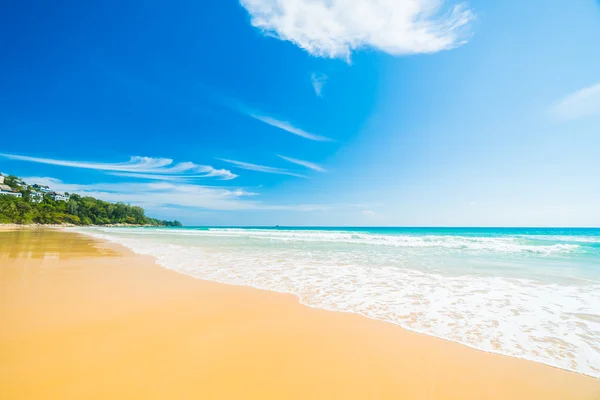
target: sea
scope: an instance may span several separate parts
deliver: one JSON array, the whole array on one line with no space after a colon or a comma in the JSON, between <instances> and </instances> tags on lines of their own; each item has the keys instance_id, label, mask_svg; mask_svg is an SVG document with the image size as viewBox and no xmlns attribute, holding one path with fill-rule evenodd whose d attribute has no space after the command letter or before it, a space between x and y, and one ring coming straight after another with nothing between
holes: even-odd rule
<instances>
[{"instance_id":1,"label":"sea","mask_svg":"<svg viewBox=\"0 0 600 400\"><path fill-rule=\"evenodd\" d=\"M406 329L456 342L483 351L521 358L600 378L600 229L566 228L400 228L242 227L128 228L95 227L76 229L80 232L121 244L140 254L153 256L161 266L196 278L293 294L306 306L352 313L398 325Z\"/></svg>"}]
</instances>

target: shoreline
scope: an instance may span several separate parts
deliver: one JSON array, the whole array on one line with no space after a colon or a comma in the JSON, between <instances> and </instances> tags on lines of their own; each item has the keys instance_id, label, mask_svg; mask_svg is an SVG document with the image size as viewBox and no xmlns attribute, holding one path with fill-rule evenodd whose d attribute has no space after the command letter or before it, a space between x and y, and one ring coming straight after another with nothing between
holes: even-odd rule
<instances>
[{"instance_id":1,"label":"shoreline","mask_svg":"<svg viewBox=\"0 0 600 400\"><path fill-rule=\"evenodd\" d=\"M558 370L577 374L594 379L600 379L600 370L595 375L571 368L558 365L545 360L532 357L515 355L509 352L498 349L490 350L481 348L467 342L446 337L423 330L416 329L391 320L381 319L367 315L358 311L336 309L321 305L313 305L304 301L299 294L289 291L285 291L262 287L257 285L227 282L216 280L212 280L186 273L162 264L154 255L139 252L118 241L118 239L101 235L99 236L90 232L74 231L78 233L95 239L118 244L141 256L148 256L152 258L156 264L167 270L173 271L179 274L206 282L210 282L238 287L245 287L268 292L288 295L292 295L300 305L314 309L337 313L341 313L355 315L374 321L390 324L401 329L414 333L460 345L473 350L497 356L507 357L534 363L557 369Z\"/></svg>"},{"instance_id":2,"label":"shoreline","mask_svg":"<svg viewBox=\"0 0 600 400\"><path fill-rule=\"evenodd\" d=\"M595 379L600 379L600 375L596 376L572 369L565 368L539 360L525 357L520 357L506 352L486 350L482 349L458 340L454 340L441 336L439 336L423 331L404 326L396 322L375 318L357 311L352 311L340 310L317 305L312 305L303 301L299 295L293 292L287 291L280 291L251 285L230 283L207 279L184 273L168 267L161 264L154 256L136 252L135 250L124 245L115 240L114 242L105 238L99 239L90 234L89 236L95 239L102 240L124 247L136 254L145 257L151 257L158 266L165 269L200 281L243 288L248 288L276 294L291 295L301 305L313 309L336 313L340 313L354 315L374 321L392 325L401 329L417 334L457 344L476 351L497 356L507 357L543 365L549 367L562 371L573 373ZM76 232L86 235L86 233Z\"/></svg>"},{"instance_id":3,"label":"shoreline","mask_svg":"<svg viewBox=\"0 0 600 400\"><path fill-rule=\"evenodd\" d=\"M327 391L329 398L364 398L369 394L376 398L424 398L498 399L502 398L591 399L600 394L600 381L585 375L526 360L481 351L454 342L407 330L397 325L350 313L330 311L300 304L296 295L240 286L229 285L192 277L160 266L149 256L140 256L125 247L66 230L36 230L20 230L21 238L7 244L5 231L0 235L0 259L18 278L11 282L10 274L2 273L4 326L11 327L2 333L0 343L10 360L0 361L0 367L18 381L28 380L36 388L38 380L26 374L54 373L33 362L38 356L28 349L45 351L45 357L64 364L65 353L77 358L85 346L72 348L69 342L89 344L96 339L121 349L126 358L113 351L107 356L93 351L82 359L84 364L102 373L103 393L114 398L122 387L124 380L115 375L122 373L132 379L129 383L142 392L149 376L182 386L180 395L189 397L191 393L220 395L237 390L197 377L199 369L222 384L236 378L244 383L240 386L257 397L306 398ZM163 365L166 358L176 365L187 365L192 371L178 372L202 381L201 385L182 381ZM139 353L128 348L138 346L138 339L153 351ZM141 379L124 370L126 366L143 370ZM10 386L11 378L0 378L0 393ZM59 336L58 349L39 347L40 343L54 344ZM45 292L51 304L36 302ZM144 398L165 398L148 391ZM112 371L116 359L126 364ZM26 278L42 280L30 287ZM79 385L62 379L60 385ZM276 385L271 393L263 385ZM84 381L91 385L90 376L83 376ZM63 392L57 398L72 398ZM210 358L201 361L194 354ZM74 306L68 299L79 299Z\"/></svg>"},{"instance_id":4,"label":"shoreline","mask_svg":"<svg viewBox=\"0 0 600 400\"><path fill-rule=\"evenodd\" d=\"M161 225L148 225L126 224L117 224L95 225L87 225L63 224L26 224L6 223L2 223L0 226L0 230L17 229L54 229L77 228L102 227L122 227L126 228L141 227L166 227Z\"/></svg>"}]
</instances>

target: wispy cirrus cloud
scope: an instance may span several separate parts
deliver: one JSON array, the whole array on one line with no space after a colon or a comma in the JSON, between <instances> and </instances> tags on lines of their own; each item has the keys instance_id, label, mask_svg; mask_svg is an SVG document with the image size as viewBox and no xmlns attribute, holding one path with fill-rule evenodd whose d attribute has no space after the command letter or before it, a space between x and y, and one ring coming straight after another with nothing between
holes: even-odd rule
<instances>
[{"instance_id":1,"label":"wispy cirrus cloud","mask_svg":"<svg viewBox=\"0 0 600 400\"><path fill-rule=\"evenodd\" d=\"M308 132L293 125L289 122L277 119L273 117L255 112L244 110L239 110L243 113L248 116L271 126L278 128L287 132L304 138L309 140L318 141L334 141L331 138L323 136Z\"/></svg>"},{"instance_id":2,"label":"wispy cirrus cloud","mask_svg":"<svg viewBox=\"0 0 600 400\"><path fill-rule=\"evenodd\" d=\"M219 158L220 161L226 162L235 166L242 169L259 172L282 175L287 175L302 178L306 178L306 176L290 171L285 169L267 166L249 163L235 160L227 159L223 159Z\"/></svg>"},{"instance_id":3,"label":"wispy cirrus cloud","mask_svg":"<svg viewBox=\"0 0 600 400\"><path fill-rule=\"evenodd\" d=\"M217 103L233 111L276 128L308 140L325 142L334 141L334 139L307 131L298 127L290 122L268 114L244 103L221 94L214 91L212 91L212 99Z\"/></svg>"},{"instance_id":4,"label":"wispy cirrus cloud","mask_svg":"<svg viewBox=\"0 0 600 400\"><path fill-rule=\"evenodd\" d=\"M278 157L294 164L302 166L315 171L322 172L327 172L324 168L317 164L312 162L307 161L294 158L281 155L277 154Z\"/></svg>"},{"instance_id":5,"label":"wispy cirrus cloud","mask_svg":"<svg viewBox=\"0 0 600 400\"><path fill-rule=\"evenodd\" d=\"M575 91L562 99L555 105L551 109L552 114L557 118L561 120L572 120L587 117L594 115L600 115L600 83Z\"/></svg>"},{"instance_id":6,"label":"wispy cirrus cloud","mask_svg":"<svg viewBox=\"0 0 600 400\"><path fill-rule=\"evenodd\" d=\"M126 162L113 163L97 162L75 161L25 156L21 155L0 153L0 156L8 159L74 168L89 169L107 172L112 175L132 177L141 179L164 180L182 180L198 178L216 178L222 180L231 180L238 176L225 169L217 169L211 166L205 165L200 165L190 162L183 162L175 164L172 159L133 156Z\"/></svg>"},{"instance_id":7,"label":"wispy cirrus cloud","mask_svg":"<svg viewBox=\"0 0 600 400\"><path fill-rule=\"evenodd\" d=\"M23 177L27 183L36 183L50 186L54 190L62 192L76 193L82 196L90 196L111 202L121 202L153 208L173 206L215 210L238 210L251 209L257 207L257 202L245 199L258 195L240 188L235 189L220 187L196 185L183 183L161 182L129 182L107 183L79 184L66 183L58 179L47 177Z\"/></svg>"},{"instance_id":8,"label":"wispy cirrus cloud","mask_svg":"<svg viewBox=\"0 0 600 400\"><path fill-rule=\"evenodd\" d=\"M216 169L212 167L209 167L206 172L200 175L172 175L150 174L144 173L122 172L108 172L109 175L142 179L154 180L177 181L182 181L191 180L197 178L208 178L213 177L218 178L221 180L229 180L234 179L239 176L224 169Z\"/></svg>"},{"instance_id":9,"label":"wispy cirrus cloud","mask_svg":"<svg viewBox=\"0 0 600 400\"><path fill-rule=\"evenodd\" d=\"M367 1L343 0L240 0L241 5L247 10L251 17L251 24L269 36L291 42L314 56L349 59L353 51L362 48L372 48L394 55L425 53L432 53L457 47L465 43L468 38L465 31L469 24L476 16L463 2L450 5L445 0L373 0Z\"/></svg>"},{"instance_id":10,"label":"wispy cirrus cloud","mask_svg":"<svg viewBox=\"0 0 600 400\"><path fill-rule=\"evenodd\" d=\"M194 185L182 183L160 182L130 182L85 184L69 183L50 177L22 177L27 182L50 186L54 191L74 193L84 196L89 196L111 202L121 202L136 205L159 212L167 209L172 211L170 215L175 218L179 218L177 211L184 208L193 213L205 210L223 211L258 210L271 211L284 210L298 212L319 212L328 210L335 207L335 205L314 204L270 204L255 200L259 194L240 188L235 188Z\"/></svg>"},{"instance_id":11,"label":"wispy cirrus cloud","mask_svg":"<svg viewBox=\"0 0 600 400\"><path fill-rule=\"evenodd\" d=\"M311 83L315 92L318 97L322 97L322 91L324 86L327 81L328 77L327 75L323 73L313 72L311 75Z\"/></svg>"}]
</instances>

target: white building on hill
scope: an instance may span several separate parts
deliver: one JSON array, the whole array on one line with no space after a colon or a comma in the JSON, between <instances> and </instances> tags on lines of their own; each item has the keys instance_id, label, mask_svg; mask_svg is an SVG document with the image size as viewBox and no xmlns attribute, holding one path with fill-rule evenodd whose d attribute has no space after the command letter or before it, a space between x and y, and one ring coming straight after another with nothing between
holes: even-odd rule
<instances>
[{"instance_id":1,"label":"white building on hill","mask_svg":"<svg viewBox=\"0 0 600 400\"><path fill-rule=\"evenodd\" d=\"M22 194L17 191L13 189L9 186L4 184L0 184L0 195L8 195L18 197L22 197Z\"/></svg>"},{"instance_id":2,"label":"white building on hill","mask_svg":"<svg viewBox=\"0 0 600 400\"><path fill-rule=\"evenodd\" d=\"M70 196L65 194L54 192L50 192L46 194L46 195L56 201L68 201L70 197Z\"/></svg>"},{"instance_id":3,"label":"white building on hill","mask_svg":"<svg viewBox=\"0 0 600 400\"><path fill-rule=\"evenodd\" d=\"M39 192L32 191L29 198L31 202L36 203L40 203L43 199L43 194Z\"/></svg>"},{"instance_id":4,"label":"white building on hill","mask_svg":"<svg viewBox=\"0 0 600 400\"><path fill-rule=\"evenodd\" d=\"M46 193L50 192L50 188L49 187L44 185L35 184L31 186L32 191L33 190L37 190L40 191L44 193Z\"/></svg>"}]
</instances>

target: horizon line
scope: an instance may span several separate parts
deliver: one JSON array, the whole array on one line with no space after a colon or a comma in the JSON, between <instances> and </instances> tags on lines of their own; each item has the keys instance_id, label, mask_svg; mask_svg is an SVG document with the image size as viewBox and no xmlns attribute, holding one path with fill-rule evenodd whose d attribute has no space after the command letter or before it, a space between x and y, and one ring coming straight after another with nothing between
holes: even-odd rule
<instances>
[{"instance_id":1,"label":"horizon line","mask_svg":"<svg viewBox=\"0 0 600 400\"><path fill-rule=\"evenodd\" d=\"M395 225L382 226L366 225L185 225L185 227L192 228L371 228L382 229L391 228L414 229L433 229L437 228L448 229L600 229L600 226L474 226L467 225L463 226L438 225L422 225L418 226L402 225L395 226Z\"/></svg>"}]
</instances>

